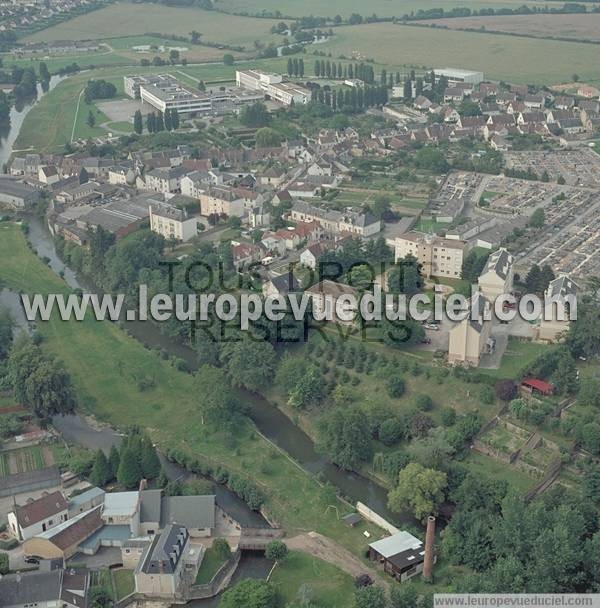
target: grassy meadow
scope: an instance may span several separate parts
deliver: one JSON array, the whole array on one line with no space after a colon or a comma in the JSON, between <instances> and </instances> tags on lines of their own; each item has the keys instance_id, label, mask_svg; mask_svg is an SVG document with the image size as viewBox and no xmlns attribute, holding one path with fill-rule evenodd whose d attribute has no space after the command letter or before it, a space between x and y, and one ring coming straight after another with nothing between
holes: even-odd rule
<instances>
[{"instance_id":1,"label":"grassy meadow","mask_svg":"<svg viewBox=\"0 0 600 608\"><path fill-rule=\"evenodd\" d=\"M471 32L455 31L423 27L396 25L389 22L336 28L334 39L320 46L320 50L331 52L334 57L340 56L370 59L389 66L444 67L457 67L483 71L487 78L503 80L519 83L544 84L548 85L571 81L572 74L578 73L582 81L594 81L600 79L600 66L596 45Z\"/></svg>"},{"instance_id":2,"label":"grassy meadow","mask_svg":"<svg viewBox=\"0 0 600 608\"><path fill-rule=\"evenodd\" d=\"M325 3L321 0L217 0L216 6L219 10L234 12L242 14L260 14L264 11L270 13L280 12L282 16L297 17L312 15L332 17L338 14L346 18L353 13L364 15L376 14L383 17L399 17L420 9L441 8L448 10L457 7L467 6L473 9L506 7L513 8L526 4L531 6L538 5L545 5L545 2L514 0L371 0L367 5L361 0L330 0Z\"/></svg>"},{"instance_id":3,"label":"grassy meadow","mask_svg":"<svg viewBox=\"0 0 600 608\"><path fill-rule=\"evenodd\" d=\"M254 19L223 14L215 11L206 11L194 8L175 8L157 4L116 3L102 9L83 15L26 37L24 42L42 41L92 39L100 40L118 37L142 35L155 32L165 35L173 34L187 37L193 29L202 34L201 41L253 48L255 39L265 43L281 40L281 36L274 36L269 31L276 21L265 19Z\"/></svg>"}]
</instances>

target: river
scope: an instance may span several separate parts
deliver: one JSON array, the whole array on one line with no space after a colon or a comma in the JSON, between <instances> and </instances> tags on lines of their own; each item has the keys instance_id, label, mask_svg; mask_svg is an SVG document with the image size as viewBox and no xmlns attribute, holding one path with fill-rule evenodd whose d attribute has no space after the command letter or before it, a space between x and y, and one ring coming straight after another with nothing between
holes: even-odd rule
<instances>
[{"instance_id":1,"label":"river","mask_svg":"<svg viewBox=\"0 0 600 608\"><path fill-rule=\"evenodd\" d=\"M8 163L13 152L13 146L18 136L26 115L43 96L66 77L55 75L50 78L48 89L45 92L40 84L37 85L37 98L30 100L18 108L14 104L11 109L10 114L10 124L0 129L0 168Z\"/></svg>"},{"instance_id":2,"label":"river","mask_svg":"<svg viewBox=\"0 0 600 608\"><path fill-rule=\"evenodd\" d=\"M270 440L280 447L307 470L331 483L338 488L340 493L354 503L358 501L362 502L387 519L399 526L417 523L408 513L399 515L387 509L387 489L373 481L353 472L343 471L316 452L313 441L280 410L261 396L247 391L241 391L242 398L249 407L249 414L259 430ZM185 360L191 370L197 369L196 353L192 348L176 342L161 332L157 325L150 322L134 321L123 321L124 327L138 340L149 347L163 349L170 354ZM71 288L80 287L89 290L94 288L77 277L57 255L52 238L41 219L31 218L29 238L33 246L40 254L50 259L50 267L58 273L62 272Z\"/></svg>"}]
</instances>

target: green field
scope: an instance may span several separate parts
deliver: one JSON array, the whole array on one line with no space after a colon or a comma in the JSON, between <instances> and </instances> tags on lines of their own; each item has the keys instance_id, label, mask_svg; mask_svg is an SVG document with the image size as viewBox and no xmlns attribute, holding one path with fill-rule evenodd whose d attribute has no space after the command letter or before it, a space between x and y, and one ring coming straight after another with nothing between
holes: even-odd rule
<instances>
[{"instance_id":1,"label":"green field","mask_svg":"<svg viewBox=\"0 0 600 608\"><path fill-rule=\"evenodd\" d=\"M0 453L0 477L8 475L39 470L45 468L46 464L43 452L41 446L33 446L7 451Z\"/></svg>"},{"instance_id":2,"label":"green field","mask_svg":"<svg viewBox=\"0 0 600 608\"><path fill-rule=\"evenodd\" d=\"M201 41L254 48L254 41L259 40L264 44L281 40L281 36L271 35L270 30L275 21L264 19L253 19L228 15L213 11L204 11L200 9L168 7L160 4L149 4L117 3L104 8L78 17L26 37L25 42L38 41L93 39L98 40L129 36L142 35L156 32L166 36L172 34L186 36L194 29L202 34Z\"/></svg>"},{"instance_id":3,"label":"green field","mask_svg":"<svg viewBox=\"0 0 600 608\"><path fill-rule=\"evenodd\" d=\"M56 315L49 322L37 324L44 339L44 347L62 360L70 373L77 391L80 409L119 427L139 424L141 420L155 442L162 448L174 446L249 478L262 489L267 498L265 508L288 531L315 530L336 540L357 554L362 554L364 539L361 531L347 528L336 517L335 510L327 509L332 497L313 477L302 471L262 439L249 424L240 426L238 433L231 440L220 434L210 433L203 424L197 409L197 395L192 377L176 369L120 330L115 324L95 321L89 317L83 322L62 322ZM32 293L69 293L66 285L29 250L20 229L15 224L3 223L0 227L0 279L14 290ZM154 386L142 392L139 387L139 378L153 378ZM382 532L374 526L366 525L372 537L378 538ZM348 508L339 502L340 511ZM267 470L263 465L267 460L270 464Z\"/></svg>"},{"instance_id":4,"label":"green field","mask_svg":"<svg viewBox=\"0 0 600 608\"><path fill-rule=\"evenodd\" d=\"M93 106L86 106L82 96L78 111L77 109L80 94L88 80L92 77L91 73L86 73L69 78L58 84L55 89L44 96L28 114L24 122L14 147L16 151L33 148L38 152L58 151L65 144L71 141L72 134L77 139L105 135L106 131L99 126L110 119L100 112ZM90 108L96 119L94 128L88 126L86 122ZM122 79L118 78L119 82L122 87Z\"/></svg>"},{"instance_id":5,"label":"green field","mask_svg":"<svg viewBox=\"0 0 600 608\"><path fill-rule=\"evenodd\" d=\"M321 0L218 0L217 7L221 10L252 14L260 14L263 10L272 13L277 11L286 16L299 17L313 14L321 16L333 17L338 14L346 18L354 12L362 15L395 16L400 17L406 14L420 9L439 8L450 9L456 7L484 8L515 7L525 4L530 5L545 5L545 2L536 2L516 0L371 0L367 5L361 0L330 0L325 3Z\"/></svg>"},{"instance_id":6,"label":"green field","mask_svg":"<svg viewBox=\"0 0 600 608\"><path fill-rule=\"evenodd\" d=\"M335 38L321 46L319 50L328 50L336 57L342 54L348 57L371 58L378 62L396 67L408 66L427 67L457 67L483 71L486 77L520 83L551 84L571 81L572 74L578 73L582 81L592 81L600 79L600 63L595 45L498 35L455 31L382 23L335 28Z\"/></svg>"},{"instance_id":7,"label":"green field","mask_svg":"<svg viewBox=\"0 0 600 608\"><path fill-rule=\"evenodd\" d=\"M505 481L511 486L523 492L527 491L536 483L536 479L506 464L472 450L464 461L470 470L481 475L486 478L501 481Z\"/></svg>"},{"instance_id":8,"label":"green field","mask_svg":"<svg viewBox=\"0 0 600 608\"><path fill-rule=\"evenodd\" d=\"M292 551L285 559L277 564L270 579L283 598L286 605L298 600L301 596L303 587L310 591L311 601L320 606L325 606L329 608L347 608L353 604L353 581L351 577L336 567L321 560L300 552Z\"/></svg>"},{"instance_id":9,"label":"green field","mask_svg":"<svg viewBox=\"0 0 600 608\"><path fill-rule=\"evenodd\" d=\"M507 348L503 356L501 365L499 369L486 369L484 373L502 378L518 378L519 374L524 367L535 360L541 354L551 348L547 345L520 339L510 336Z\"/></svg>"}]
</instances>

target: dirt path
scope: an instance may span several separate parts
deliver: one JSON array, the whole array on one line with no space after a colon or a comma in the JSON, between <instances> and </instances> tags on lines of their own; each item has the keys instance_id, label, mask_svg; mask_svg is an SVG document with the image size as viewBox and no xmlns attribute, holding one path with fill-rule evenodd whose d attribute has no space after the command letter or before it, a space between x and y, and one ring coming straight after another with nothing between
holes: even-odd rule
<instances>
[{"instance_id":1,"label":"dirt path","mask_svg":"<svg viewBox=\"0 0 600 608\"><path fill-rule=\"evenodd\" d=\"M375 569L366 565L347 550L334 541L316 532L310 532L284 540L289 549L301 551L327 562L339 568L353 577L367 573L373 580L377 581L387 588L389 584L379 572Z\"/></svg>"}]
</instances>

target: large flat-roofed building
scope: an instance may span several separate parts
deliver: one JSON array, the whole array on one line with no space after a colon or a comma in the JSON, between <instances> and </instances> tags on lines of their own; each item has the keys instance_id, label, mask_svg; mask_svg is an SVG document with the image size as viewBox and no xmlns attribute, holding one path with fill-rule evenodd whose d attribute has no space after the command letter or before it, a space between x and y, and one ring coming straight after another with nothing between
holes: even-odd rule
<instances>
[{"instance_id":1,"label":"large flat-roofed building","mask_svg":"<svg viewBox=\"0 0 600 608\"><path fill-rule=\"evenodd\" d=\"M244 105L258 101L263 98L263 93L253 93L247 90L233 89L208 93L195 90L183 84L170 74L160 74L158 75L137 75L124 77L124 89L126 94L135 99L139 99L163 113L168 109L175 110L182 115L209 114L215 115L236 112Z\"/></svg>"},{"instance_id":2,"label":"large flat-roofed building","mask_svg":"<svg viewBox=\"0 0 600 608\"><path fill-rule=\"evenodd\" d=\"M475 85L479 84L484 80L484 76L483 72L469 70L450 68L436 68L434 71L436 78L445 77L449 83L465 83Z\"/></svg>"},{"instance_id":3,"label":"large flat-roofed building","mask_svg":"<svg viewBox=\"0 0 600 608\"><path fill-rule=\"evenodd\" d=\"M290 82L284 82L283 77L278 74L267 73L257 70L247 70L245 71L236 71L236 83L238 87L258 91L263 91L265 95L285 105L300 104L307 104L311 99L311 94L310 90Z\"/></svg>"},{"instance_id":4,"label":"large flat-roofed building","mask_svg":"<svg viewBox=\"0 0 600 608\"><path fill-rule=\"evenodd\" d=\"M461 278L463 260L467 247L467 243L463 241L446 239L414 231L410 231L396 238L394 242L395 252L395 260L397 261L410 255L416 258L422 268L423 275L428 278L433 277Z\"/></svg>"}]
</instances>

